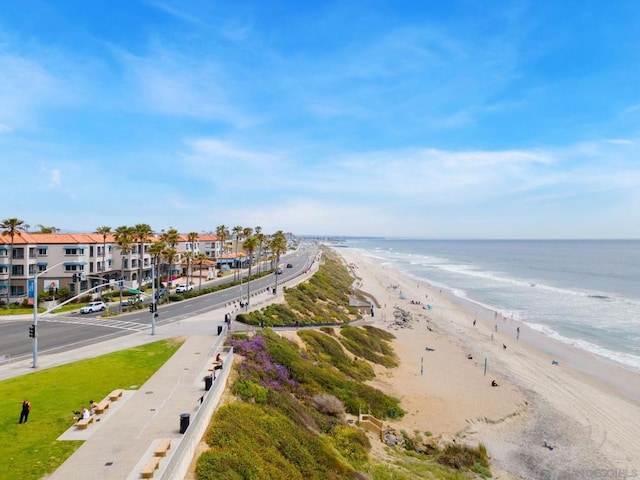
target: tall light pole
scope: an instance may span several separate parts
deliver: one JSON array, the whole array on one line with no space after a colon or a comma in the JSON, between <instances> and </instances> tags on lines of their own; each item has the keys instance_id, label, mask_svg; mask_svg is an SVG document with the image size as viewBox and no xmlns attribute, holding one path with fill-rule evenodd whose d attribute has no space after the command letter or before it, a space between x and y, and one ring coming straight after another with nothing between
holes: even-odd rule
<instances>
[{"instance_id":1,"label":"tall light pole","mask_svg":"<svg viewBox=\"0 0 640 480\"><path fill-rule=\"evenodd\" d=\"M151 335L155 335L155 329L156 325L155 323L155 319L157 315L157 308L155 286L155 262L152 262L151 266L152 268L152 291L151 306L152 304L151 311Z\"/></svg>"},{"instance_id":2,"label":"tall light pole","mask_svg":"<svg viewBox=\"0 0 640 480\"><path fill-rule=\"evenodd\" d=\"M38 303L38 299L37 295L38 289L37 280L39 276L61 265L66 262L60 262L37 274L34 274L33 283L34 294L33 295L33 321L32 325L33 337L33 368L37 368L38 337L37 334L38 312L37 313Z\"/></svg>"}]
</instances>

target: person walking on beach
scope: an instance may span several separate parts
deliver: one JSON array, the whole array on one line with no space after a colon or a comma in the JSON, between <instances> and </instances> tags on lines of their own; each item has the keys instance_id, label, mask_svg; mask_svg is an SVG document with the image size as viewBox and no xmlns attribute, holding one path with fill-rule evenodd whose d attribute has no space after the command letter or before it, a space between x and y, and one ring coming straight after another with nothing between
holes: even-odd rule
<instances>
[{"instance_id":1,"label":"person walking on beach","mask_svg":"<svg viewBox=\"0 0 640 480\"><path fill-rule=\"evenodd\" d=\"M473 322L473 326L477 325L476 324L476 319L474 319Z\"/></svg>"},{"instance_id":2,"label":"person walking on beach","mask_svg":"<svg viewBox=\"0 0 640 480\"><path fill-rule=\"evenodd\" d=\"M20 417L19 424L26 423L27 423L28 418L30 411L31 406L30 402L26 399L22 402L22 408Z\"/></svg>"},{"instance_id":3,"label":"person walking on beach","mask_svg":"<svg viewBox=\"0 0 640 480\"><path fill-rule=\"evenodd\" d=\"M517 331L517 335L516 338L519 339L520 333L520 327L518 326L516 330Z\"/></svg>"}]
</instances>

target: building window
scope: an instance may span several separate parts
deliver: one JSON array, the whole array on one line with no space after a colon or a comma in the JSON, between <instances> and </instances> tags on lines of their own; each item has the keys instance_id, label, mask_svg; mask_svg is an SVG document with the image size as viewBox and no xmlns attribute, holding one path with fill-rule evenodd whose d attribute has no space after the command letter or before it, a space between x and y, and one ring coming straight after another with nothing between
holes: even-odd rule
<instances>
[{"instance_id":1,"label":"building window","mask_svg":"<svg viewBox=\"0 0 640 480\"><path fill-rule=\"evenodd\" d=\"M23 275L24 273L24 266L22 265L13 265L12 268L12 275Z\"/></svg>"},{"instance_id":2,"label":"building window","mask_svg":"<svg viewBox=\"0 0 640 480\"><path fill-rule=\"evenodd\" d=\"M84 265L65 265L65 272L71 272L80 271L84 271Z\"/></svg>"},{"instance_id":3,"label":"building window","mask_svg":"<svg viewBox=\"0 0 640 480\"><path fill-rule=\"evenodd\" d=\"M31 264L30 266L29 264L29 275L34 275L36 272L36 265Z\"/></svg>"},{"instance_id":4,"label":"building window","mask_svg":"<svg viewBox=\"0 0 640 480\"><path fill-rule=\"evenodd\" d=\"M12 285L11 288L11 296L23 296L25 295L24 286L17 285L17 286Z\"/></svg>"},{"instance_id":5,"label":"building window","mask_svg":"<svg viewBox=\"0 0 640 480\"><path fill-rule=\"evenodd\" d=\"M37 268L38 272L43 272L47 269L47 265L45 264L39 264L41 265L37 265Z\"/></svg>"},{"instance_id":6,"label":"building window","mask_svg":"<svg viewBox=\"0 0 640 480\"><path fill-rule=\"evenodd\" d=\"M84 249L82 248L65 248L65 255L83 255L84 253Z\"/></svg>"},{"instance_id":7,"label":"building window","mask_svg":"<svg viewBox=\"0 0 640 480\"><path fill-rule=\"evenodd\" d=\"M0 274L7 274L9 271L9 267L6 265L1 265L0 268Z\"/></svg>"},{"instance_id":8,"label":"building window","mask_svg":"<svg viewBox=\"0 0 640 480\"><path fill-rule=\"evenodd\" d=\"M24 248L14 248L12 257L14 259L24 259Z\"/></svg>"},{"instance_id":9,"label":"building window","mask_svg":"<svg viewBox=\"0 0 640 480\"><path fill-rule=\"evenodd\" d=\"M37 251L37 255L40 256L47 256L47 247L38 247Z\"/></svg>"}]
</instances>

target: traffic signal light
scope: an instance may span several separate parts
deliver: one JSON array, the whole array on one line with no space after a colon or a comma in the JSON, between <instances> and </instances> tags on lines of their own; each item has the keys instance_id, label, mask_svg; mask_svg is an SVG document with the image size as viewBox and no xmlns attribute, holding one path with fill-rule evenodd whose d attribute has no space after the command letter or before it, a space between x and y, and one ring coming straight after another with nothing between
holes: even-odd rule
<instances>
[{"instance_id":1,"label":"traffic signal light","mask_svg":"<svg viewBox=\"0 0 640 480\"><path fill-rule=\"evenodd\" d=\"M75 283L78 281L78 275L74 273L72 276L72 280L74 284Z\"/></svg>"},{"instance_id":2,"label":"traffic signal light","mask_svg":"<svg viewBox=\"0 0 640 480\"><path fill-rule=\"evenodd\" d=\"M35 325L31 325L29 328L29 337L31 338L35 338L36 336L36 327Z\"/></svg>"},{"instance_id":3,"label":"traffic signal light","mask_svg":"<svg viewBox=\"0 0 640 480\"><path fill-rule=\"evenodd\" d=\"M157 306L156 304L152 302L149 306L149 311L150 313L154 313L157 312Z\"/></svg>"}]
</instances>

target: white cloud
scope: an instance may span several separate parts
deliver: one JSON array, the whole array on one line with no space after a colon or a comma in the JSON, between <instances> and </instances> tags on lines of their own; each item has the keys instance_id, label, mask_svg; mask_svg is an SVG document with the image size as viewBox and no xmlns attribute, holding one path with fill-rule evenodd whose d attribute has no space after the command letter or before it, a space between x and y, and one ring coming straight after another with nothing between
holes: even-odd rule
<instances>
[{"instance_id":1,"label":"white cloud","mask_svg":"<svg viewBox=\"0 0 640 480\"><path fill-rule=\"evenodd\" d=\"M54 169L49 172L49 187L52 188L57 188L61 187L62 183L62 173L60 169Z\"/></svg>"}]
</instances>

